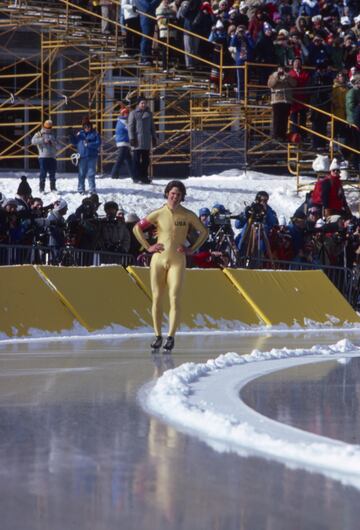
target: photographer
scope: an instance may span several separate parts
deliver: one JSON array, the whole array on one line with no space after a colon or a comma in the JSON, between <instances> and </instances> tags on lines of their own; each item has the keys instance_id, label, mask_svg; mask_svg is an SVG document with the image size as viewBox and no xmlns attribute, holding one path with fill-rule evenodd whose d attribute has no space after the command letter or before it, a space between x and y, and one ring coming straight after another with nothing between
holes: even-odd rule
<instances>
[{"instance_id":1,"label":"photographer","mask_svg":"<svg viewBox=\"0 0 360 530\"><path fill-rule=\"evenodd\" d=\"M255 44L249 32L247 32L246 27L239 25L234 33L231 37L229 45L229 50L237 66L243 67L247 61L251 61ZM237 79L237 99L244 99L244 69L239 67L236 71Z\"/></svg>"},{"instance_id":2,"label":"photographer","mask_svg":"<svg viewBox=\"0 0 360 530\"><path fill-rule=\"evenodd\" d=\"M268 86L271 90L272 120L272 134L273 138L282 141L287 141L287 128L288 120L292 99L292 90L296 85L296 80L288 74L283 66L279 66L276 72L272 73L269 77L268 82Z\"/></svg>"},{"instance_id":3,"label":"photographer","mask_svg":"<svg viewBox=\"0 0 360 530\"><path fill-rule=\"evenodd\" d=\"M128 253L130 246L130 234L124 221L116 217L119 207L117 203L113 201L109 201L104 204L104 209L106 216L100 220L100 226L98 244L99 251L107 252Z\"/></svg>"},{"instance_id":4,"label":"photographer","mask_svg":"<svg viewBox=\"0 0 360 530\"><path fill-rule=\"evenodd\" d=\"M314 247L314 262L315 262L321 265L338 266L344 266L345 256L345 249L347 241L347 232L345 228L344 221L339 215L334 215L329 217L326 223L321 219L317 222L313 231L312 232L312 240Z\"/></svg>"},{"instance_id":5,"label":"photographer","mask_svg":"<svg viewBox=\"0 0 360 530\"><path fill-rule=\"evenodd\" d=\"M94 128L88 116L85 116L82 122L82 129L76 133L71 130L71 139L72 143L77 149L79 157L78 166L78 192L85 195L85 180L88 179L89 189L90 193L96 193L96 185L95 181L97 161L101 144L101 140L100 136Z\"/></svg>"},{"instance_id":6,"label":"photographer","mask_svg":"<svg viewBox=\"0 0 360 530\"><path fill-rule=\"evenodd\" d=\"M65 237L66 223L64 217L66 215L68 208L67 202L63 199L60 199L54 203L54 208L47 217L49 240L48 244L51 250L51 263L55 265L59 264L61 259L61 250L65 245Z\"/></svg>"},{"instance_id":7,"label":"photographer","mask_svg":"<svg viewBox=\"0 0 360 530\"><path fill-rule=\"evenodd\" d=\"M235 222L235 228L242 230L236 238L236 243L241 255L245 255L247 252L247 247L249 242L249 238L253 225L259 226L260 224L262 230L261 245L260 251L263 255L266 250L266 243L264 239L269 237L270 231L275 225L278 225L278 219L275 211L268 205L269 195L266 191L259 191L255 197L255 201L250 205L246 207L244 211Z\"/></svg>"},{"instance_id":8,"label":"photographer","mask_svg":"<svg viewBox=\"0 0 360 530\"><path fill-rule=\"evenodd\" d=\"M89 250L95 249L98 237L99 227L98 215L96 214L97 207L94 201L90 198L85 198L80 206L74 213L70 215L67 221L69 237L72 240L75 247L80 249ZM87 264L92 264L92 257L88 255L89 259Z\"/></svg>"},{"instance_id":9,"label":"photographer","mask_svg":"<svg viewBox=\"0 0 360 530\"><path fill-rule=\"evenodd\" d=\"M56 155L58 146L57 143L56 138L52 130L53 124L52 120L46 120L43 125L42 129L33 136L31 142L32 144L37 146L38 152L40 170L39 181L39 191L44 192L45 188L46 176L49 175L50 185L50 191L56 191L56 168L57 170Z\"/></svg>"},{"instance_id":10,"label":"photographer","mask_svg":"<svg viewBox=\"0 0 360 530\"><path fill-rule=\"evenodd\" d=\"M234 238L234 233L231 224L231 219L232 217L229 211L225 209L224 205L215 202L210 213L208 225L207 225L209 232L209 246L211 250L224 251L228 251L228 239L233 240Z\"/></svg>"}]
</instances>

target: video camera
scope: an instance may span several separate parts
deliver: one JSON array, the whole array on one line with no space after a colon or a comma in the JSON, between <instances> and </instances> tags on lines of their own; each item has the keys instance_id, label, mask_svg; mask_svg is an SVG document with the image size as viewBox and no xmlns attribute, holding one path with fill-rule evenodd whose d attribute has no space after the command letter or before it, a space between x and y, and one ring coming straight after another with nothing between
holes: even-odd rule
<instances>
[{"instance_id":1,"label":"video camera","mask_svg":"<svg viewBox=\"0 0 360 530\"><path fill-rule=\"evenodd\" d=\"M246 218L248 221L250 220L255 223L263 223L266 215L266 209L264 205L259 202L254 201L253 203L246 208L245 212Z\"/></svg>"}]
</instances>

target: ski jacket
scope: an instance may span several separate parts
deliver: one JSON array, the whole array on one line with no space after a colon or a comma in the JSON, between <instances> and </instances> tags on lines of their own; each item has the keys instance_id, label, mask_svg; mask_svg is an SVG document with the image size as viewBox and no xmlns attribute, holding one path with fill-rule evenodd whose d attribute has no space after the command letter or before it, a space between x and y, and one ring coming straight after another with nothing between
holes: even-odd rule
<instances>
[{"instance_id":1,"label":"ski jacket","mask_svg":"<svg viewBox=\"0 0 360 530\"><path fill-rule=\"evenodd\" d=\"M36 145L38 150L38 154L39 158L56 158L57 146L55 135L48 129L42 128L41 130L34 134L31 141L32 145Z\"/></svg>"},{"instance_id":2,"label":"ski jacket","mask_svg":"<svg viewBox=\"0 0 360 530\"><path fill-rule=\"evenodd\" d=\"M96 158L99 154L99 150L101 143L101 139L99 134L95 130L91 130L88 132L86 132L82 129L77 133L73 136L72 141L73 145L77 147L78 153L80 154L80 158Z\"/></svg>"},{"instance_id":3,"label":"ski jacket","mask_svg":"<svg viewBox=\"0 0 360 530\"><path fill-rule=\"evenodd\" d=\"M121 116L119 116L116 124L115 133L115 138L116 146L119 147L128 146L130 145L129 140L128 127L127 120L128 119Z\"/></svg>"},{"instance_id":4,"label":"ski jacket","mask_svg":"<svg viewBox=\"0 0 360 530\"><path fill-rule=\"evenodd\" d=\"M302 69L298 72L293 69L289 71L289 76L295 79L296 83L295 88L293 92L293 96L297 101L293 101L291 108L291 112L296 112L306 107L300 102L307 102L308 98L307 92L305 88L309 83L310 76L308 72Z\"/></svg>"}]
</instances>

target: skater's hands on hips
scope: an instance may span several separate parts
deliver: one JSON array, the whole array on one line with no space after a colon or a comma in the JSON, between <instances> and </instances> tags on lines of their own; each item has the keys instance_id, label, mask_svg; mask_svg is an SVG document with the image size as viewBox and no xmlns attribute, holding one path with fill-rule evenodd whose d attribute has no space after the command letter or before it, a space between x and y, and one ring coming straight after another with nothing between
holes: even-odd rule
<instances>
[{"instance_id":1,"label":"skater's hands on hips","mask_svg":"<svg viewBox=\"0 0 360 530\"><path fill-rule=\"evenodd\" d=\"M164 249L164 245L161 243L156 243L152 245L146 250L150 253L161 253Z\"/></svg>"}]
</instances>

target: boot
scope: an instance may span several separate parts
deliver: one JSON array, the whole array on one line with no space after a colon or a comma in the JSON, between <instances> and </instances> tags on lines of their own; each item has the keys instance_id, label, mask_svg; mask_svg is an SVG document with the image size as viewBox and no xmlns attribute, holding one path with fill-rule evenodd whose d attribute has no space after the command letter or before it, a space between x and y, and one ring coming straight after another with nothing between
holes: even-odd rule
<instances>
[{"instance_id":1,"label":"boot","mask_svg":"<svg viewBox=\"0 0 360 530\"><path fill-rule=\"evenodd\" d=\"M170 352L173 350L175 341L174 342L174 337L168 336L165 343L163 347L163 350L166 352Z\"/></svg>"},{"instance_id":2,"label":"boot","mask_svg":"<svg viewBox=\"0 0 360 530\"><path fill-rule=\"evenodd\" d=\"M161 348L162 344L163 341L162 336L156 336L154 340L151 344L151 348L154 350L159 350Z\"/></svg>"},{"instance_id":3,"label":"boot","mask_svg":"<svg viewBox=\"0 0 360 530\"><path fill-rule=\"evenodd\" d=\"M50 183L50 190L53 191L57 191L56 185L55 181L54 181Z\"/></svg>"}]
</instances>

